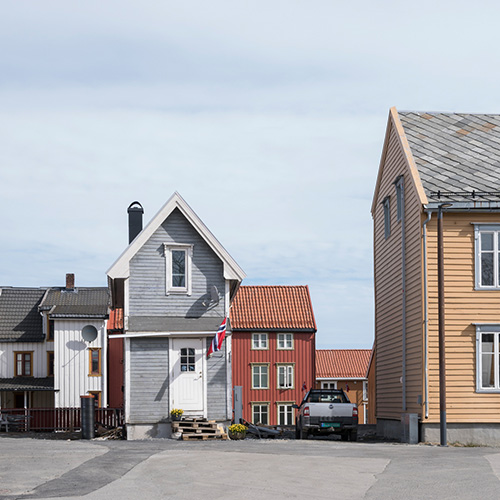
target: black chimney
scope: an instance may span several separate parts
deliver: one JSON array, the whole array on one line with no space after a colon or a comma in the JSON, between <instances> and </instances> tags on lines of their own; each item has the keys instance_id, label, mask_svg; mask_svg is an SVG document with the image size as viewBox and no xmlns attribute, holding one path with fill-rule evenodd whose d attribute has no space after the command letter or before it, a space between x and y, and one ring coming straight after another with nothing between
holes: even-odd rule
<instances>
[{"instance_id":1,"label":"black chimney","mask_svg":"<svg viewBox=\"0 0 500 500\"><path fill-rule=\"evenodd\" d=\"M142 230L143 221L142 220L144 211L142 205L137 201L133 201L129 206L127 211L129 215L129 245Z\"/></svg>"}]
</instances>

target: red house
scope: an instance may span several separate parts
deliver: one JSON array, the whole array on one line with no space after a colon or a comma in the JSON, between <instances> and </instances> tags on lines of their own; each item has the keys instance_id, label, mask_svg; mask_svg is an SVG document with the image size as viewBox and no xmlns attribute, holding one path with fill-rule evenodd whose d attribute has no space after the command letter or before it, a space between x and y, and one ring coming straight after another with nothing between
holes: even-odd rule
<instances>
[{"instance_id":1,"label":"red house","mask_svg":"<svg viewBox=\"0 0 500 500\"><path fill-rule=\"evenodd\" d=\"M315 340L316 326L308 286L241 286L233 302L230 314L232 334L232 370L233 386L242 386L243 406L243 418L255 424L274 425L293 425L295 413L292 405L301 401L306 389L313 387L315 382Z\"/></svg>"}]
</instances>

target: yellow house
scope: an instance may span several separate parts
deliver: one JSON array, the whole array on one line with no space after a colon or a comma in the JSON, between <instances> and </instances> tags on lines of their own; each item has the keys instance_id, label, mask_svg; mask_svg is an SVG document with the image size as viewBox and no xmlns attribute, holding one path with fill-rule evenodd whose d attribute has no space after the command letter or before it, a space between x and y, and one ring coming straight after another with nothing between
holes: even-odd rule
<instances>
[{"instance_id":1,"label":"yellow house","mask_svg":"<svg viewBox=\"0 0 500 500\"><path fill-rule=\"evenodd\" d=\"M447 442L500 445L500 115L404 112L391 108L372 206L374 227L375 341L375 413L378 433L390 437L402 437L407 413L418 423L419 441L440 442L440 373L445 379ZM437 218L439 210L442 216L444 288L442 293L444 310L444 369L440 371L438 336L438 307Z\"/></svg>"}]
</instances>

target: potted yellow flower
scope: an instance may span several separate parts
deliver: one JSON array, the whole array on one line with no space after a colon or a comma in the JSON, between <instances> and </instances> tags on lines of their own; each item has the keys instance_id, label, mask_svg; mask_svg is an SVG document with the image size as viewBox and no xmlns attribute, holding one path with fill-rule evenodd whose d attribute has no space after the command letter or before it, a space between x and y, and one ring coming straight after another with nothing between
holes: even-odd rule
<instances>
[{"instance_id":1,"label":"potted yellow flower","mask_svg":"<svg viewBox=\"0 0 500 500\"><path fill-rule=\"evenodd\" d=\"M238 440L245 439L246 435L247 428L245 425L241 424L233 424L228 427L229 435L230 439L234 440Z\"/></svg>"},{"instance_id":2,"label":"potted yellow flower","mask_svg":"<svg viewBox=\"0 0 500 500\"><path fill-rule=\"evenodd\" d=\"M175 409L175 408L170 411L171 419L173 421L180 421L183 413L183 410L181 409Z\"/></svg>"}]
</instances>

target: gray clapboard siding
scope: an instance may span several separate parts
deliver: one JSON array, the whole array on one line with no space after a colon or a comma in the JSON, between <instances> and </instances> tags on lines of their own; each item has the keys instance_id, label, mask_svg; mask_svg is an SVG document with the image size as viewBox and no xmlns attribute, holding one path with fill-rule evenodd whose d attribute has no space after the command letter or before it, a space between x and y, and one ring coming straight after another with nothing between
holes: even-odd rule
<instances>
[{"instance_id":1,"label":"gray clapboard siding","mask_svg":"<svg viewBox=\"0 0 500 500\"><path fill-rule=\"evenodd\" d=\"M223 266L222 262L179 210L176 208L138 252L130 262L130 316L148 316L207 317L224 317L224 303L223 296L225 289L225 281L223 275ZM166 265L163 243L193 244L192 271L192 292L190 296L177 294L166 295ZM222 296L218 305L210 310L204 303L210 298L210 289L212 285L216 286Z\"/></svg>"},{"instance_id":2,"label":"gray clapboard siding","mask_svg":"<svg viewBox=\"0 0 500 500\"><path fill-rule=\"evenodd\" d=\"M130 423L155 423L165 420L169 417L169 381L168 377L169 369L169 338L149 338L147 339L131 339L130 350Z\"/></svg>"},{"instance_id":3,"label":"gray clapboard siding","mask_svg":"<svg viewBox=\"0 0 500 500\"><path fill-rule=\"evenodd\" d=\"M215 353L207 361L207 416L209 419L226 420L227 394L227 388L226 363L227 359L226 346L226 341L224 340L221 350ZM207 350L213 340L207 337Z\"/></svg>"}]
</instances>

